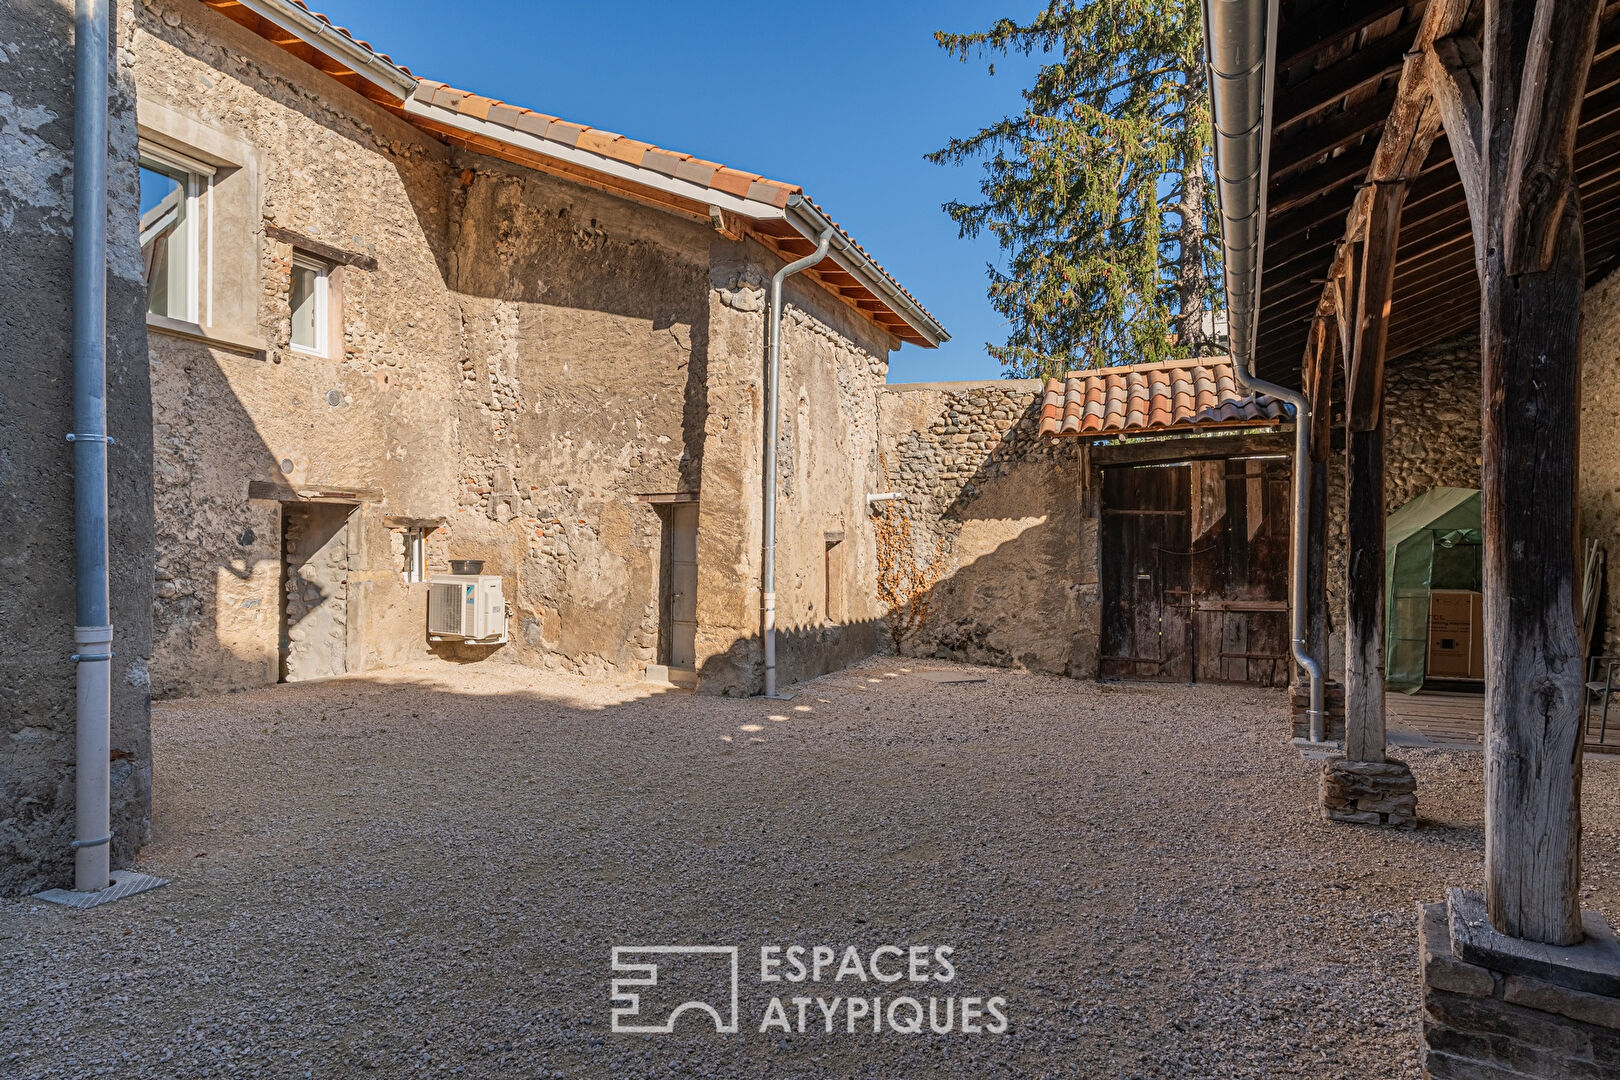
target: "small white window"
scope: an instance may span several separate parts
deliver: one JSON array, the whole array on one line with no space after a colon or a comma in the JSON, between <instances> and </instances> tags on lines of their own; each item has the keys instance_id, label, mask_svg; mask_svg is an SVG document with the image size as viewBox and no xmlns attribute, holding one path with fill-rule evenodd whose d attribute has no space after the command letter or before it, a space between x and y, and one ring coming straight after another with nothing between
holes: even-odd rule
<instances>
[{"instance_id":1,"label":"small white window","mask_svg":"<svg viewBox=\"0 0 1620 1080\"><path fill-rule=\"evenodd\" d=\"M150 313L186 322L199 323L199 287L203 224L201 201L214 169L169 150L144 143L140 144L139 165L140 191L140 238Z\"/></svg>"},{"instance_id":2,"label":"small white window","mask_svg":"<svg viewBox=\"0 0 1620 1080\"><path fill-rule=\"evenodd\" d=\"M425 581L425 538L427 529L419 527L405 529L404 538L404 555L403 578L406 583L417 583Z\"/></svg>"},{"instance_id":3,"label":"small white window","mask_svg":"<svg viewBox=\"0 0 1620 1080\"><path fill-rule=\"evenodd\" d=\"M292 269L290 301L291 315L291 345L294 350L323 356L327 353L328 299L329 266L295 252Z\"/></svg>"}]
</instances>

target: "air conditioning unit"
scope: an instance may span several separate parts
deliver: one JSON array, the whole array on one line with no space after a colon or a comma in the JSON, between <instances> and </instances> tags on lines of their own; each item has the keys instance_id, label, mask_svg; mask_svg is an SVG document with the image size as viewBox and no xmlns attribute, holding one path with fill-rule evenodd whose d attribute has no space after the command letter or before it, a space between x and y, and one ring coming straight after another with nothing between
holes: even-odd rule
<instances>
[{"instance_id":1,"label":"air conditioning unit","mask_svg":"<svg viewBox=\"0 0 1620 1080\"><path fill-rule=\"evenodd\" d=\"M430 641L453 640L476 644L501 644L506 642L506 612L500 575L458 575L440 574L430 577L428 597L428 633Z\"/></svg>"}]
</instances>

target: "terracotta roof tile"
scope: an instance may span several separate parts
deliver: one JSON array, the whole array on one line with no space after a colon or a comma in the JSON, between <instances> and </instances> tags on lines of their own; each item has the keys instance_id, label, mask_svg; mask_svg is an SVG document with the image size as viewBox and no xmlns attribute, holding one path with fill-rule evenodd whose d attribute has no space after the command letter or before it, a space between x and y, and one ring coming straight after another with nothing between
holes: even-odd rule
<instances>
[{"instance_id":1,"label":"terracotta roof tile","mask_svg":"<svg viewBox=\"0 0 1620 1080\"><path fill-rule=\"evenodd\" d=\"M710 187L747 199L750 188L759 177L755 174L750 174L723 167L716 170L710 181Z\"/></svg>"},{"instance_id":2,"label":"terracotta roof tile","mask_svg":"<svg viewBox=\"0 0 1620 1080\"><path fill-rule=\"evenodd\" d=\"M589 129L585 126L554 118L549 124L543 137L549 141L556 142L570 146L576 146L581 135Z\"/></svg>"},{"instance_id":3,"label":"terracotta roof tile","mask_svg":"<svg viewBox=\"0 0 1620 1080\"><path fill-rule=\"evenodd\" d=\"M1048 379L1043 394L1039 433L1049 436L1088 437L1164 432L1214 426L1270 426L1287 421L1291 416L1282 402L1263 395L1240 396L1232 364L1229 358L1203 358L1159 364L1069 372L1063 379Z\"/></svg>"},{"instance_id":4,"label":"terracotta roof tile","mask_svg":"<svg viewBox=\"0 0 1620 1080\"><path fill-rule=\"evenodd\" d=\"M326 15L311 10L303 0L291 1L350 41L419 81L415 99L427 104L448 108L511 130L647 168L678 179L779 208L786 207L791 196L804 194L802 187L773 180L583 125L573 123L419 77L340 26L334 26ZM845 241L869 260L899 293L932 319L932 315L840 225L833 223ZM825 209L806 197L807 202L830 221Z\"/></svg>"}]
</instances>

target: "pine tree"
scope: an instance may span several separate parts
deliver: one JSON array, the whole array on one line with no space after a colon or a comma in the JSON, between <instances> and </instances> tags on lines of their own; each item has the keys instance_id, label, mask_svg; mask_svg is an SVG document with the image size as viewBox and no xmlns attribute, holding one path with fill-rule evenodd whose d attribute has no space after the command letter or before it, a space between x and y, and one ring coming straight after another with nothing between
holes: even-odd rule
<instances>
[{"instance_id":1,"label":"pine tree","mask_svg":"<svg viewBox=\"0 0 1620 1080\"><path fill-rule=\"evenodd\" d=\"M985 158L981 202L945 204L965 238L989 230L1006 255L1007 271L989 266L991 304L1013 325L1007 343L988 347L1012 378L1052 374L1073 368L1156 361L1211 352L1207 316L1220 307L1218 239L1205 224L1218 222L1210 157L1211 125L1205 85L1201 17L1196 0L1051 0L1027 25L1005 18L982 33L935 33L940 46L963 62L987 54L1042 54L1047 60L1024 95L1024 110L929 155L929 161L952 164Z\"/></svg>"}]
</instances>

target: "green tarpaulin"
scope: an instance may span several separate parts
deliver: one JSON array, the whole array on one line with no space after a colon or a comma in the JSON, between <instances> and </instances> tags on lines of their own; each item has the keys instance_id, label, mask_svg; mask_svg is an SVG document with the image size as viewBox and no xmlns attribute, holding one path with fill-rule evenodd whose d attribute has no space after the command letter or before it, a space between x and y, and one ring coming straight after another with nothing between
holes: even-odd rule
<instances>
[{"instance_id":1,"label":"green tarpaulin","mask_svg":"<svg viewBox=\"0 0 1620 1080\"><path fill-rule=\"evenodd\" d=\"M1431 591L1435 589L1479 589L1482 530L1481 492L1477 489L1442 487L1427 491L1390 514L1386 522L1386 687L1411 694L1422 688L1425 676Z\"/></svg>"}]
</instances>

